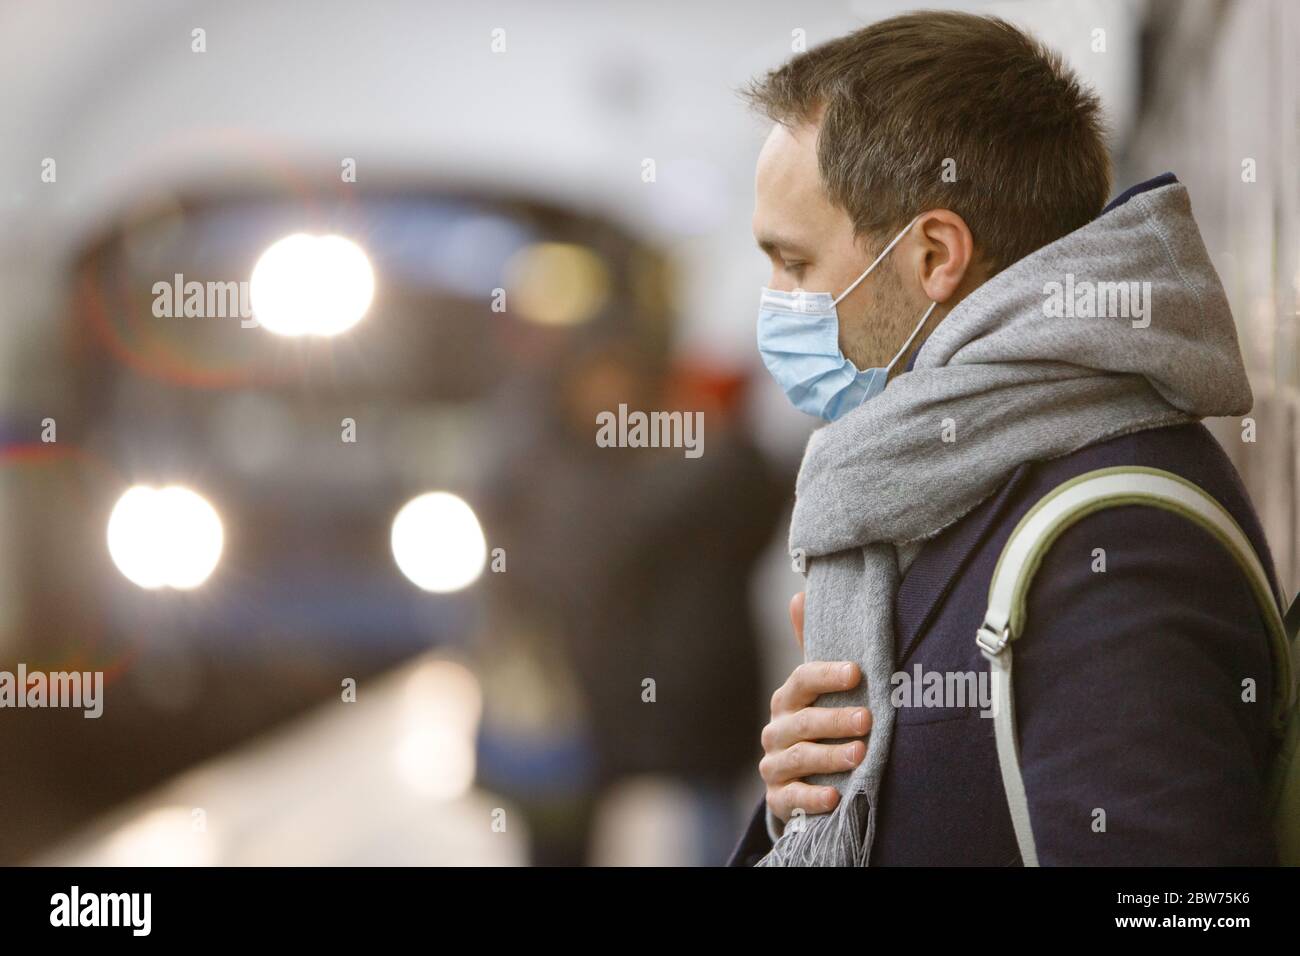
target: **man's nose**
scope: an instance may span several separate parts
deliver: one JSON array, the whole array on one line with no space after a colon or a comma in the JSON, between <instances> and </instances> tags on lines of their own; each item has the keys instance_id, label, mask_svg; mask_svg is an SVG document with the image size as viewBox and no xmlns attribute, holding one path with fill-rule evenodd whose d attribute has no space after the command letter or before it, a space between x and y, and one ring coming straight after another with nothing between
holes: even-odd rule
<instances>
[{"instance_id":1,"label":"man's nose","mask_svg":"<svg viewBox=\"0 0 1300 956\"><path fill-rule=\"evenodd\" d=\"M768 287L775 291L792 292L799 286L784 270L778 269L774 269L768 281Z\"/></svg>"}]
</instances>

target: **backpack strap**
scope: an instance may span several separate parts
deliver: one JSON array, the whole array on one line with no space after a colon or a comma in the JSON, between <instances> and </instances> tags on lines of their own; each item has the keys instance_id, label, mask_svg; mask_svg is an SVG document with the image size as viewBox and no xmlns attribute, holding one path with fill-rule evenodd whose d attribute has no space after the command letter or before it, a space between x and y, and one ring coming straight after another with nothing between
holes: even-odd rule
<instances>
[{"instance_id":1,"label":"backpack strap","mask_svg":"<svg viewBox=\"0 0 1300 956\"><path fill-rule=\"evenodd\" d=\"M990 586L988 610L975 640L990 664L997 753L1011 817L1025 867L1038 864L1019 760L1012 685L1012 642L1023 634L1026 623L1026 597L1043 557L1058 536L1080 519L1098 510L1126 505L1150 505L1180 514L1207 530L1228 550L1245 573L1267 624L1277 676L1273 718L1279 732L1296 700L1288 633L1268 576L1247 537L1229 513L1212 496L1180 476L1157 469L1133 466L1106 468L1085 473L1056 487L1028 512L1013 531L999 558Z\"/></svg>"}]
</instances>

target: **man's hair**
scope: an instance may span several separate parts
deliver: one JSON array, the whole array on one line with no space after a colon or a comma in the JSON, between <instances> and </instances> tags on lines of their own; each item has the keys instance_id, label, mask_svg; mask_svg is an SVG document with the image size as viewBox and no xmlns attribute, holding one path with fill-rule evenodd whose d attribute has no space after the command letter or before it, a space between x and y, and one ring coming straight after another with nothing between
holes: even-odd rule
<instances>
[{"instance_id":1,"label":"man's hair","mask_svg":"<svg viewBox=\"0 0 1300 956\"><path fill-rule=\"evenodd\" d=\"M742 91L747 101L773 121L790 127L822 118L817 147L819 169L830 200L848 212L858 236L879 237L902 228L916 214L932 208L946 208L961 216L972 232L978 253L994 273L1088 222L1101 212L1110 190L1110 167L1099 101L1049 49L1000 18L928 10L887 19L803 52ZM945 159L954 161L956 182L944 182Z\"/></svg>"}]
</instances>

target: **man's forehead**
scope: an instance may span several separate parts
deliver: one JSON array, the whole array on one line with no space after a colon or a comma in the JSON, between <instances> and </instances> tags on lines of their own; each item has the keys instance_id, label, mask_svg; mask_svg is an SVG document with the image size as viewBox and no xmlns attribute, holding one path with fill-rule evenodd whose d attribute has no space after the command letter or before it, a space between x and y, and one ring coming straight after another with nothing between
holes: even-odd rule
<instances>
[{"instance_id":1,"label":"man's forehead","mask_svg":"<svg viewBox=\"0 0 1300 956\"><path fill-rule=\"evenodd\" d=\"M816 152L817 128L807 124L792 127L781 124L775 124L760 150L757 166L757 176L760 181L771 179L786 181L794 180L805 181L811 176L813 183L818 181Z\"/></svg>"},{"instance_id":2,"label":"man's forehead","mask_svg":"<svg viewBox=\"0 0 1300 956\"><path fill-rule=\"evenodd\" d=\"M754 230L756 240L762 248L780 248L793 251L808 249L832 207L824 192L816 157L816 128L808 125L792 128L777 124L771 132L760 153L756 170Z\"/></svg>"}]
</instances>

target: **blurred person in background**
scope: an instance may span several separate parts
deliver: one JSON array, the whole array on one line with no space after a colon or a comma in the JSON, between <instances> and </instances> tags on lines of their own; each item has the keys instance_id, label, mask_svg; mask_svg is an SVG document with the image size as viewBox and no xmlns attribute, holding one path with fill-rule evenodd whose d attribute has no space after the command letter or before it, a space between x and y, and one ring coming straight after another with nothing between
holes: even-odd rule
<instances>
[{"instance_id":1,"label":"blurred person in background","mask_svg":"<svg viewBox=\"0 0 1300 956\"><path fill-rule=\"evenodd\" d=\"M479 648L486 692L480 763L484 783L525 808L536 864L574 865L590 861L591 824L601 799L615 783L650 774L686 784L696 819L681 821L696 864L721 864L733 842L737 785L756 755L757 720L748 716L760 696L758 655L747 590L759 552L770 539L785 491L733 416L734 392L709 405L707 393L687 386L630 333L599 333L503 404L519 445L502 463L485 502L485 524L507 554L508 572L489 576L492 626ZM597 414L617 411L621 403L632 409L705 409L703 455L688 459L680 448L610 448L597 445Z\"/></svg>"}]
</instances>

